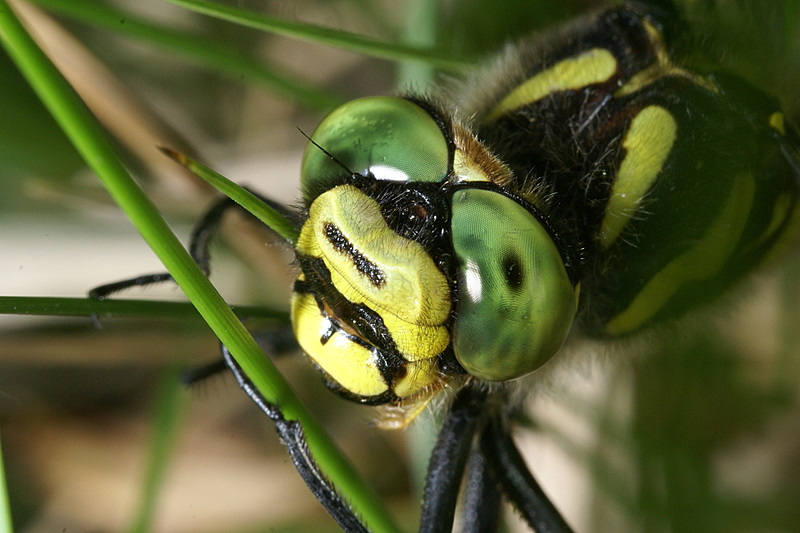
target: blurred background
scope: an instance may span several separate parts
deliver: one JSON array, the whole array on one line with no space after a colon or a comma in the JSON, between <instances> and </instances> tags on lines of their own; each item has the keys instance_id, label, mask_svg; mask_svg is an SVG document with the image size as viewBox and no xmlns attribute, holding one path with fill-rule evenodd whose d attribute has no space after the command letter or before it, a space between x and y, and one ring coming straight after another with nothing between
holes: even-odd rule
<instances>
[{"instance_id":1,"label":"blurred background","mask_svg":"<svg viewBox=\"0 0 800 533\"><path fill-rule=\"evenodd\" d=\"M26 532L109 532L336 531L336 527L305 488L268 422L225 373L185 389L179 382L180 372L218 359L216 339L198 318L141 316L99 319L99 328L87 317L0 315L0 436L15 529ZM798 345L800 274L796 253L679 330L614 347L574 346L550 383L531 398L530 423L515 433L535 474L576 531L728 532L800 532L800 355ZM113 137L130 168L180 237L187 241L193 224L217 196L155 149L160 145L184 150L239 183L289 205L296 201L303 138L334 105L359 96L393 93L398 86L423 91L435 79L459 75L424 63L395 61L250 29L159 0L41 0L12 3ZM81 160L4 53L0 54L0 296L82 297L97 285L163 269ZM517 0L500 3L485 0L393 2L389 0L218 1L223 4L292 22L334 28L384 41L434 46L457 63L478 63L516 37L609 4L601 1ZM307 361L298 355L278 362L281 369L408 531L416 529L420 480L434 417L425 418L410 431L387 432L374 428L375 411L332 397ZM681 3L701 30L705 52L781 97L790 117L798 118L797 91L800 59L799 2L710 1ZM229 302L286 310L294 271L291 254L265 231L233 216L213 248L212 279ZM179 288L167 284L122 293L128 299L182 300ZM248 323L259 331L281 325L275 321ZM524 530L509 510L509 528Z\"/></svg>"}]
</instances>

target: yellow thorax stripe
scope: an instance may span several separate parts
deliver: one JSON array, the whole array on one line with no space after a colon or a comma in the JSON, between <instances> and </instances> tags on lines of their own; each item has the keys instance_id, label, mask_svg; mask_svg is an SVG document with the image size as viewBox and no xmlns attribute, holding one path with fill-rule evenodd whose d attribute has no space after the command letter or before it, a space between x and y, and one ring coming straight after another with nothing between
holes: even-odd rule
<instances>
[{"instance_id":1,"label":"yellow thorax stripe","mask_svg":"<svg viewBox=\"0 0 800 533\"><path fill-rule=\"evenodd\" d=\"M625 82L614 94L615 98L623 97L639 91L648 85L666 76L680 77L690 80L691 82L712 92L719 93L719 88L711 79L685 69L674 64L666 49L661 32L645 19L644 26L652 45L655 55L655 60L647 67L638 72Z\"/></svg>"},{"instance_id":2,"label":"yellow thorax stripe","mask_svg":"<svg viewBox=\"0 0 800 533\"><path fill-rule=\"evenodd\" d=\"M485 122L489 123L514 110L535 102L551 94L567 90L579 89L593 84L602 83L610 79L617 70L617 61L610 51L600 48L594 48L576 55L565 59L540 72L517 87L511 92L487 115Z\"/></svg>"},{"instance_id":3,"label":"yellow thorax stripe","mask_svg":"<svg viewBox=\"0 0 800 533\"><path fill-rule=\"evenodd\" d=\"M606 248L612 245L639 208L644 198L656 180L675 142L677 133L677 124L673 116L664 108L653 105L645 108L638 113L631 122L622 145L626 153L615 178L598 237L600 244Z\"/></svg>"}]
</instances>

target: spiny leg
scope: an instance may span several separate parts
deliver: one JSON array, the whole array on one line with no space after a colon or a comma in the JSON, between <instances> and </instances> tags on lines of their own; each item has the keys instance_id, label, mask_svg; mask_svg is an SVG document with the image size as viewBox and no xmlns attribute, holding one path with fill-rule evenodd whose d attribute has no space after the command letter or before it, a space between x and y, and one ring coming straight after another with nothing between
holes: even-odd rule
<instances>
[{"instance_id":1,"label":"spiny leg","mask_svg":"<svg viewBox=\"0 0 800 533\"><path fill-rule=\"evenodd\" d=\"M209 378L219 374L228 369L228 367L223 358L210 363L184 370L181 374L181 382L186 386L192 386Z\"/></svg>"},{"instance_id":2,"label":"spiny leg","mask_svg":"<svg viewBox=\"0 0 800 533\"><path fill-rule=\"evenodd\" d=\"M191 256L205 274L209 276L211 268L211 259L209 249L210 241L217 235L223 217L232 209L238 209L257 224L263 225L260 221L229 198L224 196L213 204L196 223L191 233L189 249ZM89 297L102 300L113 294L129 288L140 287L167 281L173 281L172 276L167 272L144 275L99 286L89 291ZM289 326L272 331L258 340L267 353L279 355L295 351L298 345ZM182 381L187 385L191 385L224 371L227 367L225 361L221 359L209 364L190 369L183 373ZM286 207L257 193L249 191L264 202L288 218L292 217L291 211ZM94 314L92 320L98 328L101 327L97 318Z\"/></svg>"},{"instance_id":3,"label":"spiny leg","mask_svg":"<svg viewBox=\"0 0 800 533\"><path fill-rule=\"evenodd\" d=\"M208 276L210 272L210 260L208 248L211 238L217 233L223 216L229 209L239 207L233 201L227 198L222 198L209 209L196 224L192 232L190 243L190 254L201 269ZM90 298L104 299L113 294L129 288L140 287L172 280L171 274L164 272L144 275L133 278L110 283L96 287L89 291Z\"/></svg>"},{"instance_id":4,"label":"spiny leg","mask_svg":"<svg viewBox=\"0 0 800 533\"><path fill-rule=\"evenodd\" d=\"M211 263L209 248L211 240L218 232L223 217L232 209L238 209L257 224L262 223L228 197L223 197L214 203L197 222L192 230L189 247L190 255L206 275L210 275ZM89 291L89 297L102 300L123 290L174 280L168 272L144 275L98 286ZM264 337L260 344L267 343L266 352L273 354L283 354L294 350L297 344L289 327L271 331L269 337ZM191 385L217 374L226 369L227 365L221 359L212 363L188 370L183 374L182 381L187 385ZM266 203L287 217L292 217L290 210L277 202L250 191ZM291 347L271 346L278 340L286 345L287 334L284 329L288 331L288 335L291 339ZM100 327L97 316L93 315L92 320L96 327Z\"/></svg>"},{"instance_id":5,"label":"spiny leg","mask_svg":"<svg viewBox=\"0 0 800 533\"><path fill-rule=\"evenodd\" d=\"M222 351L225 362L231 370L240 386L246 393L273 422L280 438L286 447L298 472L311 491L344 531L351 533L367 533L367 529L349 506L336 491L334 487L317 465L308 447L302 425L297 421L286 420L278 406L270 403L263 397L233 358L227 348L223 346Z\"/></svg>"},{"instance_id":6,"label":"spiny leg","mask_svg":"<svg viewBox=\"0 0 800 533\"><path fill-rule=\"evenodd\" d=\"M466 485L462 502L463 514L463 523L461 533L493 533L497 531L500 518L501 502L502 494L485 457L478 446L473 443L473 449L470 455L467 471Z\"/></svg>"},{"instance_id":7,"label":"spiny leg","mask_svg":"<svg viewBox=\"0 0 800 533\"><path fill-rule=\"evenodd\" d=\"M504 493L531 527L538 533L572 533L572 530L544 492L531 473L510 434L508 426L502 413L498 412L489 417L480 437L480 445L482 452L503 489Z\"/></svg>"},{"instance_id":8,"label":"spiny leg","mask_svg":"<svg viewBox=\"0 0 800 533\"><path fill-rule=\"evenodd\" d=\"M441 428L431 455L423 496L420 532L431 533L448 532L452 530L454 515L461 481L486 398L486 392L467 385L458 392Z\"/></svg>"}]
</instances>

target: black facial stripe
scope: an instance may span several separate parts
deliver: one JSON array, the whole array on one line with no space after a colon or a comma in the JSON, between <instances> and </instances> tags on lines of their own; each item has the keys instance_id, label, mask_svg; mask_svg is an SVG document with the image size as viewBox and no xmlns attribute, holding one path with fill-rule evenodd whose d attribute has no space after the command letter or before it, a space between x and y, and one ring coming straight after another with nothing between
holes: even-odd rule
<instances>
[{"instance_id":1,"label":"black facial stripe","mask_svg":"<svg viewBox=\"0 0 800 533\"><path fill-rule=\"evenodd\" d=\"M298 280L295 284L295 291L314 294L321 313L330 319L332 328L325 332L326 336L331 335L336 331L350 340L373 351L378 369L388 387L392 389L397 380L404 375L402 371L398 374L396 369L405 367L408 363L397 350L396 345L380 314L366 306L348 301L336 290L330 278L330 274L322 259L298 255L298 260L306 277L302 282ZM323 303L330 307L328 311Z\"/></svg>"},{"instance_id":2,"label":"black facial stripe","mask_svg":"<svg viewBox=\"0 0 800 533\"><path fill-rule=\"evenodd\" d=\"M326 238L334 247L338 251L350 257L357 270L365 276L375 287L379 288L383 286L386 282L384 273L377 265L365 258L341 232L334 224L327 222L324 225L324 233Z\"/></svg>"}]
</instances>

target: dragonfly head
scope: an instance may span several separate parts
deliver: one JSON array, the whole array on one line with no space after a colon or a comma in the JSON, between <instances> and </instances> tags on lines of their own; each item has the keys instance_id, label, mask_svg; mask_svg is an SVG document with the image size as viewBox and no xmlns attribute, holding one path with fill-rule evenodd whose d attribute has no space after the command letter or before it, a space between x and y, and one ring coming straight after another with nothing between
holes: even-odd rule
<instances>
[{"instance_id":1,"label":"dragonfly head","mask_svg":"<svg viewBox=\"0 0 800 533\"><path fill-rule=\"evenodd\" d=\"M308 211L296 249L301 272L295 285L292 307L293 326L300 345L342 395L368 404L396 403L428 397L456 373L493 382L522 377L543 365L558 351L572 323L578 295L540 210L502 186L508 172L474 137L466 138L454 121L444 118L431 106L401 98L376 97L357 100L338 108L319 125L305 153L302 168L304 198Z\"/></svg>"}]
</instances>

